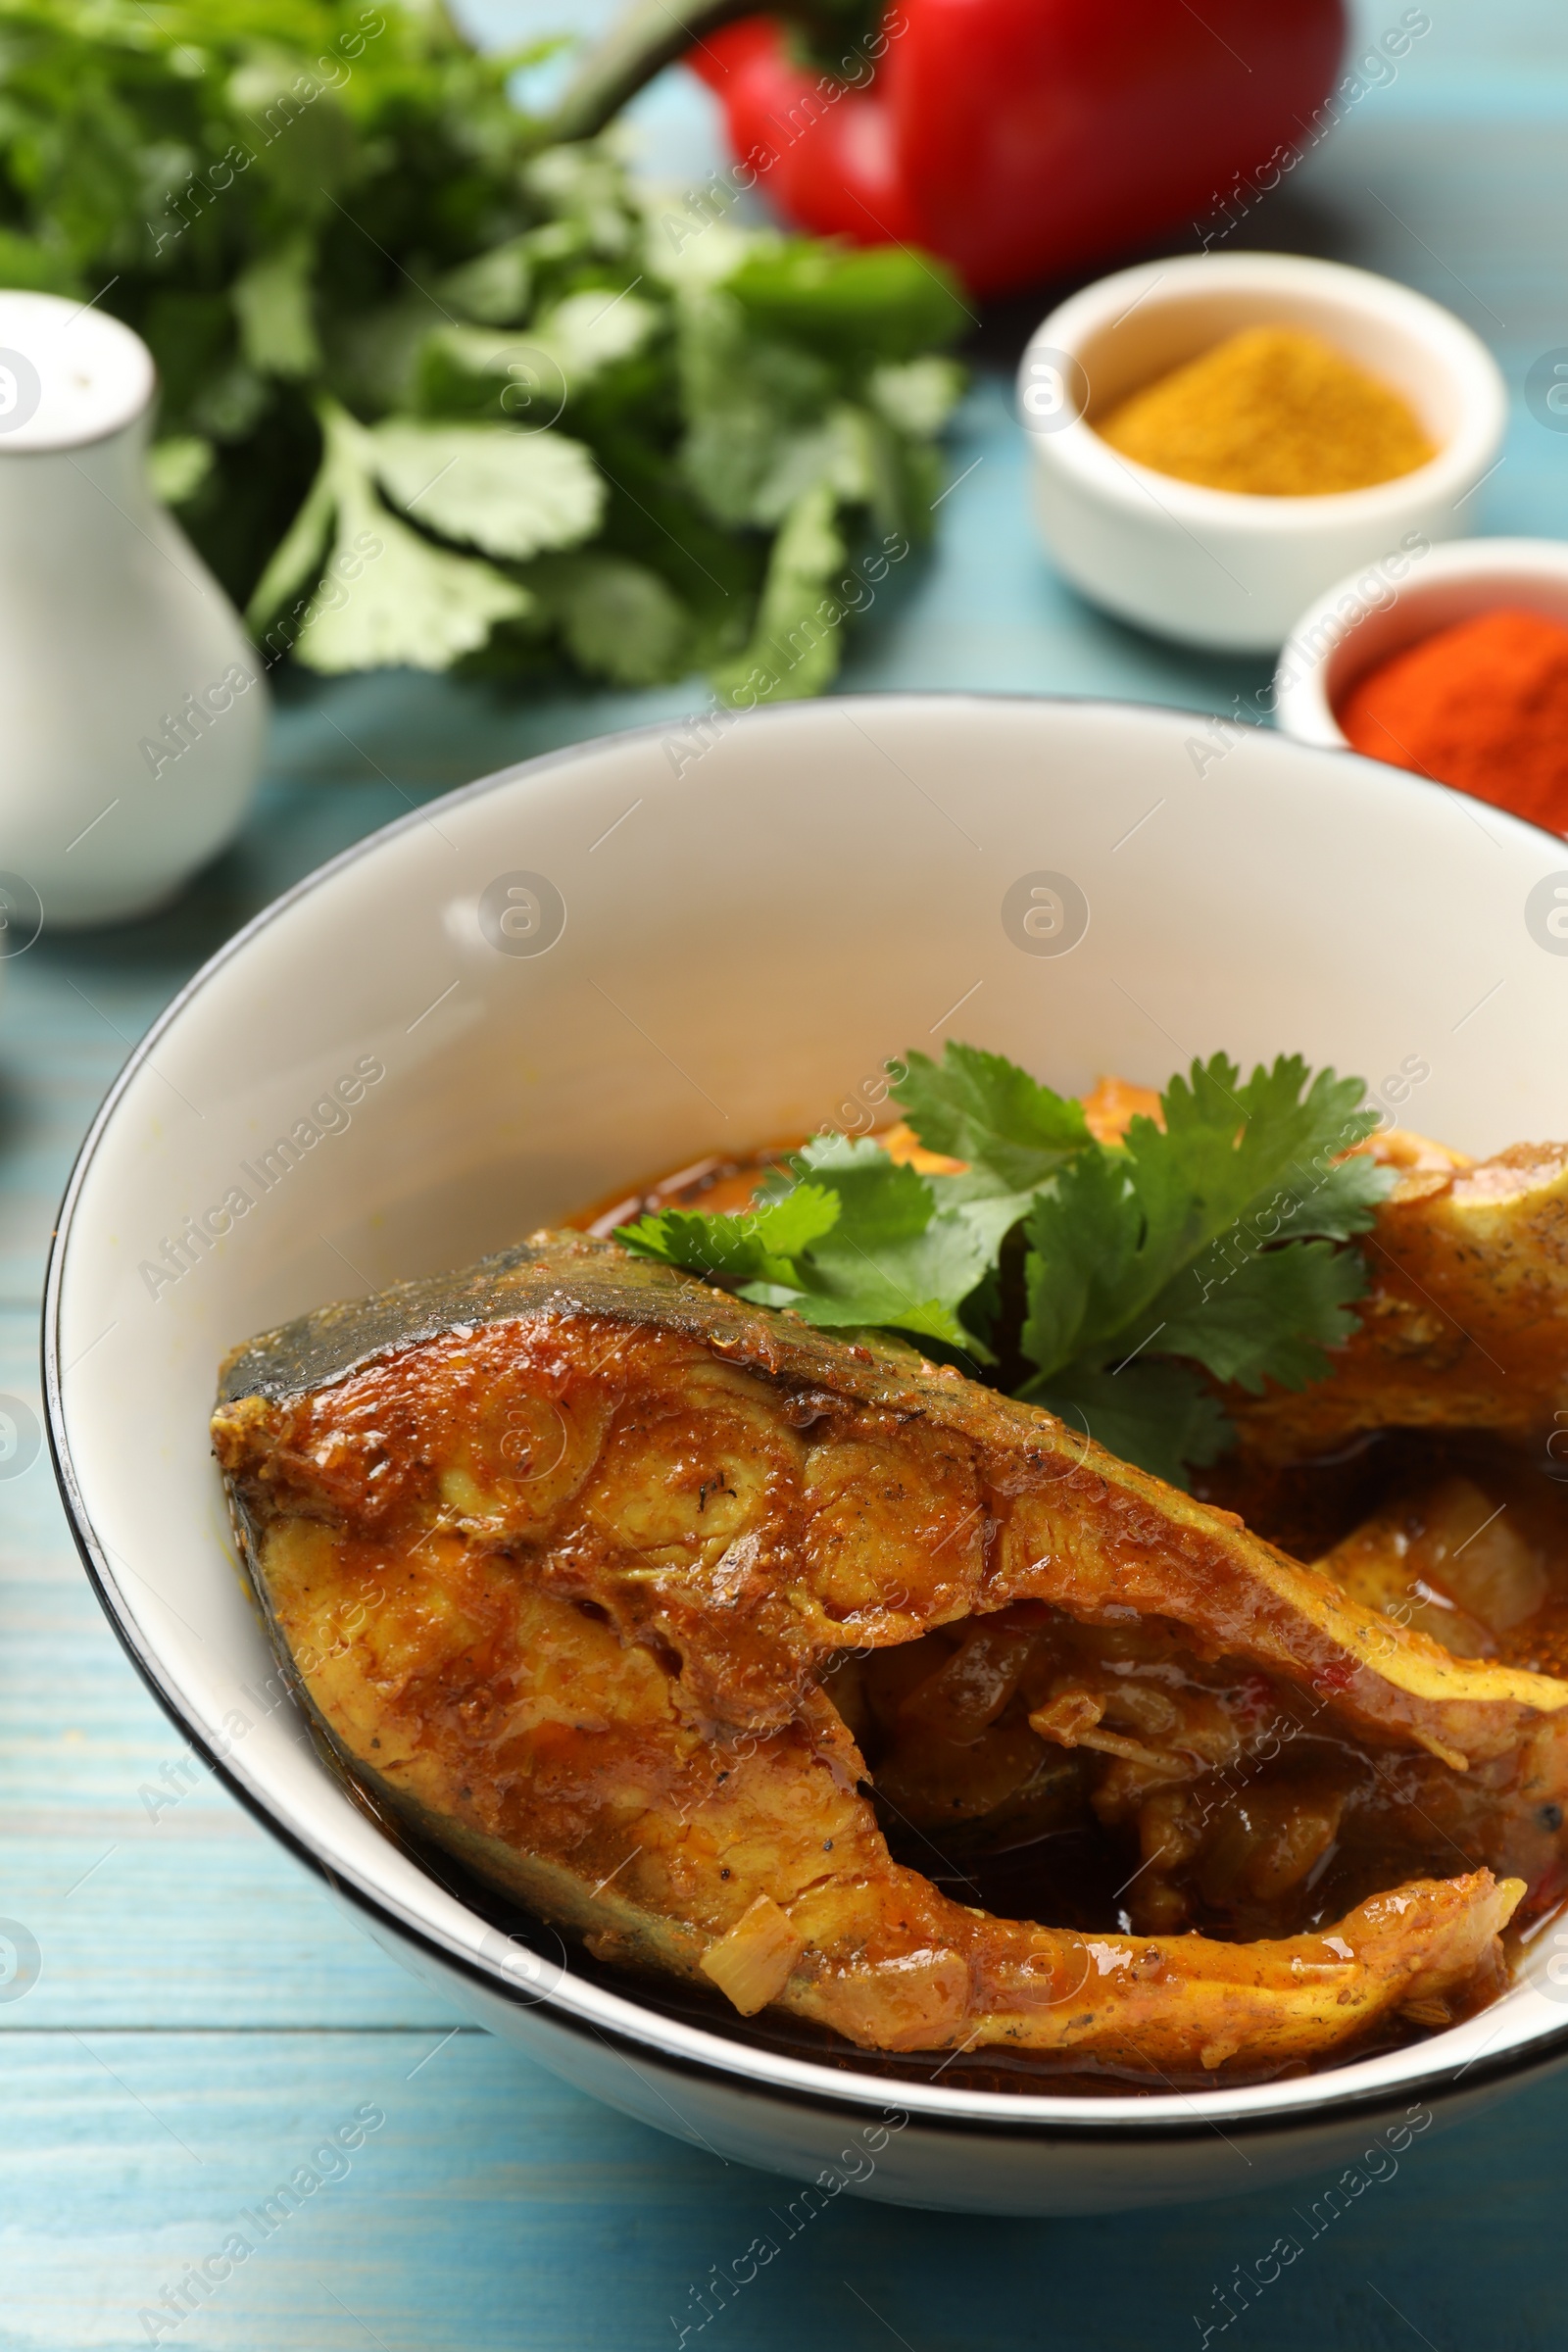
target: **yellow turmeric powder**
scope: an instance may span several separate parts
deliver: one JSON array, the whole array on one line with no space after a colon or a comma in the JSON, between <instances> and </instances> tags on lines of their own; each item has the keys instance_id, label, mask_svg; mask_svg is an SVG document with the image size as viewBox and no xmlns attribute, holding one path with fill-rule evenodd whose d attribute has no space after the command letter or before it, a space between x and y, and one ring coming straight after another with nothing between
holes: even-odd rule
<instances>
[{"instance_id":1,"label":"yellow turmeric powder","mask_svg":"<svg viewBox=\"0 0 1568 2352\"><path fill-rule=\"evenodd\" d=\"M1237 333L1122 401L1097 427L1103 439L1120 454L1167 475L1221 490L1270 497L1317 496L1371 486L1412 471L1433 458L1435 448L1402 397L1312 334L1288 326L1259 326Z\"/></svg>"}]
</instances>

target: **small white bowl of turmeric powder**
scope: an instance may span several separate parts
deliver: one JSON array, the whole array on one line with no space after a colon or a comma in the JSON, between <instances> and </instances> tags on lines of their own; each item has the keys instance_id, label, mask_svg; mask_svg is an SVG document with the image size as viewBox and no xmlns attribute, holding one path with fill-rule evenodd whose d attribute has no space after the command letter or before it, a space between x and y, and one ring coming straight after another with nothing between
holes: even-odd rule
<instances>
[{"instance_id":1,"label":"small white bowl of turmeric powder","mask_svg":"<svg viewBox=\"0 0 1568 2352\"><path fill-rule=\"evenodd\" d=\"M1148 263L1098 281L1059 306L1033 337L1019 371L1019 413L1031 439L1035 514L1048 548L1068 579L1094 602L1144 627L1197 646L1276 652L1306 606L1336 580L1474 527L1468 498L1496 460L1506 420L1506 387L1492 354L1457 318L1412 290L1365 271L1295 255L1244 254L1180 257Z\"/></svg>"}]
</instances>

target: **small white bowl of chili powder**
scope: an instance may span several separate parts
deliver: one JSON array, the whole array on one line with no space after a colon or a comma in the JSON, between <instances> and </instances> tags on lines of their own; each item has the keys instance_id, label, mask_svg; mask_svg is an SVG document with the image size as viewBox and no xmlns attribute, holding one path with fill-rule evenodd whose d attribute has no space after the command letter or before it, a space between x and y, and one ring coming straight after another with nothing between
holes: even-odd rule
<instances>
[{"instance_id":1,"label":"small white bowl of chili powder","mask_svg":"<svg viewBox=\"0 0 1568 2352\"><path fill-rule=\"evenodd\" d=\"M1568 542L1490 538L1412 552L1397 581L1372 568L1336 584L1300 618L1283 650L1273 689L1281 730L1303 743L1355 751L1445 784L1568 836Z\"/></svg>"},{"instance_id":2,"label":"small white bowl of chili powder","mask_svg":"<svg viewBox=\"0 0 1568 2352\"><path fill-rule=\"evenodd\" d=\"M1174 257L1114 273L1071 296L1037 330L1019 369L1018 412L1030 439L1035 519L1064 576L1097 604L1152 631L1202 647L1276 652L1301 609L1335 579L1474 528L1472 493L1496 461L1506 420L1506 391L1494 359L1465 324L1425 296L1369 272L1297 255L1242 254Z\"/></svg>"}]
</instances>

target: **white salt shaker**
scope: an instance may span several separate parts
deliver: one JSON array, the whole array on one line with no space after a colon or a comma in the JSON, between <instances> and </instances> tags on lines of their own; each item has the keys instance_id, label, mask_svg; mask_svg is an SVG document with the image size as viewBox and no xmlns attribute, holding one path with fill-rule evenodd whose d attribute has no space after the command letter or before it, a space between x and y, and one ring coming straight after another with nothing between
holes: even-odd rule
<instances>
[{"instance_id":1,"label":"white salt shaker","mask_svg":"<svg viewBox=\"0 0 1568 2352\"><path fill-rule=\"evenodd\" d=\"M164 903L237 831L255 792L263 759L268 698L260 662L227 599L148 484L145 464L156 376L149 350L127 326L94 309L43 294L0 290L0 955L18 953L38 925L85 926L144 914Z\"/></svg>"}]
</instances>

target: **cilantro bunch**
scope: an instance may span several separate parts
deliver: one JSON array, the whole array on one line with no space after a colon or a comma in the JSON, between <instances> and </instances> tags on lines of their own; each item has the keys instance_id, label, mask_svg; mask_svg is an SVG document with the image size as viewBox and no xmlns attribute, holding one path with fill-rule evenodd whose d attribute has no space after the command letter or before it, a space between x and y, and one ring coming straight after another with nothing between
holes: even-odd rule
<instances>
[{"instance_id":1,"label":"cilantro bunch","mask_svg":"<svg viewBox=\"0 0 1568 2352\"><path fill-rule=\"evenodd\" d=\"M978 1375L1055 1411L1119 1455L1179 1485L1235 1438L1215 1385L1300 1387L1331 1369L1325 1349L1349 1338L1367 1275L1352 1237L1369 1228L1394 1173L1353 1150L1378 1124L1360 1083L1284 1056L1248 1078L1222 1054L1170 1081L1158 1120L1137 1115L1118 1145L1097 1143L1078 1102L1057 1095L1004 1057L951 1042L940 1064L911 1053L892 1093L926 1150L965 1162L964 1173L920 1175L873 1140L814 1139L743 1216L662 1211L617 1231L626 1249L688 1268L822 1327L878 1327L910 1335Z\"/></svg>"},{"instance_id":2,"label":"cilantro bunch","mask_svg":"<svg viewBox=\"0 0 1568 2352\"><path fill-rule=\"evenodd\" d=\"M154 479L268 651L330 672L393 662L518 676L570 672L635 686L708 669L721 699L751 702L818 691L835 674L848 620L926 527L937 486L936 438L958 391L958 370L940 355L966 317L942 268L897 249L860 253L736 228L720 203L648 197L630 182L612 140L558 145L507 94L519 56L480 56L430 0L0 0L0 283L99 301L149 341L162 380Z\"/></svg>"}]
</instances>

